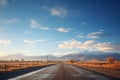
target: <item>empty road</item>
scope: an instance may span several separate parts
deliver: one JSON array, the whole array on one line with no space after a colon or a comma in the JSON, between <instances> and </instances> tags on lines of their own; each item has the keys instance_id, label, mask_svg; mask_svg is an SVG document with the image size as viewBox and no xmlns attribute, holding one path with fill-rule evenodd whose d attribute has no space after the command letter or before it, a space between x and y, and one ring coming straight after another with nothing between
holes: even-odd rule
<instances>
[{"instance_id":1,"label":"empty road","mask_svg":"<svg viewBox=\"0 0 120 80\"><path fill-rule=\"evenodd\" d=\"M80 68L65 64L66 63L61 63L61 64L50 66L46 68L39 71L33 72L31 75L30 73L22 76L19 76L15 78L9 79L10 80L112 80L109 78L105 77L101 75L96 74L94 73Z\"/></svg>"}]
</instances>

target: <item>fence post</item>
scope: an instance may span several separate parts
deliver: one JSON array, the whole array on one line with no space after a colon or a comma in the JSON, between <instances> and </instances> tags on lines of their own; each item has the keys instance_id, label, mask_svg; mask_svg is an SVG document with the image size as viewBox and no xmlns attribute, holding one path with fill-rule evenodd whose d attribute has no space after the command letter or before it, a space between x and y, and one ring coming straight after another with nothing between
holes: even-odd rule
<instances>
[{"instance_id":1,"label":"fence post","mask_svg":"<svg viewBox=\"0 0 120 80\"><path fill-rule=\"evenodd\" d=\"M26 63L26 67L28 68L28 63Z\"/></svg>"},{"instance_id":2,"label":"fence post","mask_svg":"<svg viewBox=\"0 0 120 80\"><path fill-rule=\"evenodd\" d=\"M32 63L32 67L34 67L34 60Z\"/></svg>"},{"instance_id":3,"label":"fence post","mask_svg":"<svg viewBox=\"0 0 120 80\"><path fill-rule=\"evenodd\" d=\"M19 63L19 67L21 68L21 63Z\"/></svg>"},{"instance_id":4,"label":"fence post","mask_svg":"<svg viewBox=\"0 0 120 80\"><path fill-rule=\"evenodd\" d=\"M4 68L5 72L7 69L7 65L5 63Z\"/></svg>"}]
</instances>

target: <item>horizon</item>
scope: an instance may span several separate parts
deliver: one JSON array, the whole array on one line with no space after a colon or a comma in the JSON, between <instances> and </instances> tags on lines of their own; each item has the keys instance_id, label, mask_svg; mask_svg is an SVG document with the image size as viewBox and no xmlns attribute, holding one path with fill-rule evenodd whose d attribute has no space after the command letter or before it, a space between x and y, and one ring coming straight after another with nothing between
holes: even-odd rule
<instances>
[{"instance_id":1,"label":"horizon","mask_svg":"<svg viewBox=\"0 0 120 80\"><path fill-rule=\"evenodd\" d=\"M65 55L72 53L77 53L81 52L86 54L86 52L94 52L96 51L101 52L116 53L120 53L120 22L120 1L118 0L75 0L77 1L71 0L63 0L65 1L58 0L54 1L46 0L29 0L31 1L23 0L0 0L0 57L19 53L29 56L36 56L49 55L54 55L58 56Z\"/></svg>"},{"instance_id":2,"label":"horizon","mask_svg":"<svg viewBox=\"0 0 120 80\"><path fill-rule=\"evenodd\" d=\"M0 56L1 57L9 56L14 55L18 55L29 56L33 57L31 56L51 56L60 57L68 55L77 54L96 54L96 53L100 54L104 53L105 54L115 54L113 53L118 54L120 54L119 52L104 52L98 51L94 51L92 52L89 51L85 52L73 52L60 55L52 54L46 54L40 55L42 54L38 55L27 55L23 53L17 53L11 54L7 54L3 56Z\"/></svg>"},{"instance_id":3,"label":"horizon","mask_svg":"<svg viewBox=\"0 0 120 80\"><path fill-rule=\"evenodd\" d=\"M57 60L61 61L61 58L63 61L67 61L65 60L69 61L71 59L76 60L74 61L79 60L83 62L86 61L84 62L89 61L95 61L93 60L102 61L106 61L107 58L112 57L115 61L119 61L120 60L119 55L120 57L120 53L105 52L101 52L95 51L93 52L84 52L80 53L82 52L72 53L61 55L55 55L51 54L45 55L34 55L34 56L22 54L23 53L10 54L3 56L0 57L0 61L20 61L24 59L26 61L46 61L46 59L53 61L59 61Z\"/></svg>"}]
</instances>

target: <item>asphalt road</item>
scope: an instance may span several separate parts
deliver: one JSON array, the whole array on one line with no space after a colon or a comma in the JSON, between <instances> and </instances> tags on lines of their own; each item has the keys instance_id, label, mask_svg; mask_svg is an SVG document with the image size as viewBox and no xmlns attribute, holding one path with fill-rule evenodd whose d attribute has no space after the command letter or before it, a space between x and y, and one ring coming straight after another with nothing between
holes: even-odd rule
<instances>
[{"instance_id":1,"label":"asphalt road","mask_svg":"<svg viewBox=\"0 0 120 80\"><path fill-rule=\"evenodd\" d=\"M9 80L111 80L111 79L98 74L96 74L92 72L86 70L73 66L62 63L61 64L50 66L48 68L38 71L37 72L30 75L24 76L19 76L15 78Z\"/></svg>"},{"instance_id":2,"label":"asphalt road","mask_svg":"<svg viewBox=\"0 0 120 80\"><path fill-rule=\"evenodd\" d=\"M9 80L7 79L12 78L16 76L22 75L28 73L30 73L34 71L40 70L46 67L50 66L52 65L47 65L49 66L44 66L32 67L21 69L11 71L1 72L0 73L0 80Z\"/></svg>"}]
</instances>

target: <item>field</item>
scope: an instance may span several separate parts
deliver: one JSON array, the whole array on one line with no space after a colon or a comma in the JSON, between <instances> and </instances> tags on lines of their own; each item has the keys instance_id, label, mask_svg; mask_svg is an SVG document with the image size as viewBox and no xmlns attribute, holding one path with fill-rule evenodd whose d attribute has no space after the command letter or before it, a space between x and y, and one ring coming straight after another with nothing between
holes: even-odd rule
<instances>
[{"instance_id":1,"label":"field","mask_svg":"<svg viewBox=\"0 0 120 80\"><path fill-rule=\"evenodd\" d=\"M58 62L52 61L47 62L45 61L0 61L0 72L7 71L12 71L18 69L28 68L31 67L44 66L52 64L56 64Z\"/></svg>"},{"instance_id":2,"label":"field","mask_svg":"<svg viewBox=\"0 0 120 80\"><path fill-rule=\"evenodd\" d=\"M120 79L120 75L119 77L120 73L120 61L117 61L113 63L109 63L105 61L100 61L102 62L73 62L75 63L67 62L65 63L72 65L85 69L95 72L102 74L106 76L108 76L118 78Z\"/></svg>"},{"instance_id":3,"label":"field","mask_svg":"<svg viewBox=\"0 0 120 80\"><path fill-rule=\"evenodd\" d=\"M101 75L109 77L114 78L120 79L120 61L116 61L112 63L107 62L107 61L91 62L73 62L67 61L63 63L79 67L82 69L84 69L95 73L96 75L96 73ZM31 67L32 68L40 66L45 66L53 64L57 64L61 62L53 61L47 61L49 62L43 61L0 61L0 72L6 72L10 71L11 72L15 70L15 71L18 70L27 69ZM66 66L65 68L68 66L64 65L65 66Z\"/></svg>"}]
</instances>

